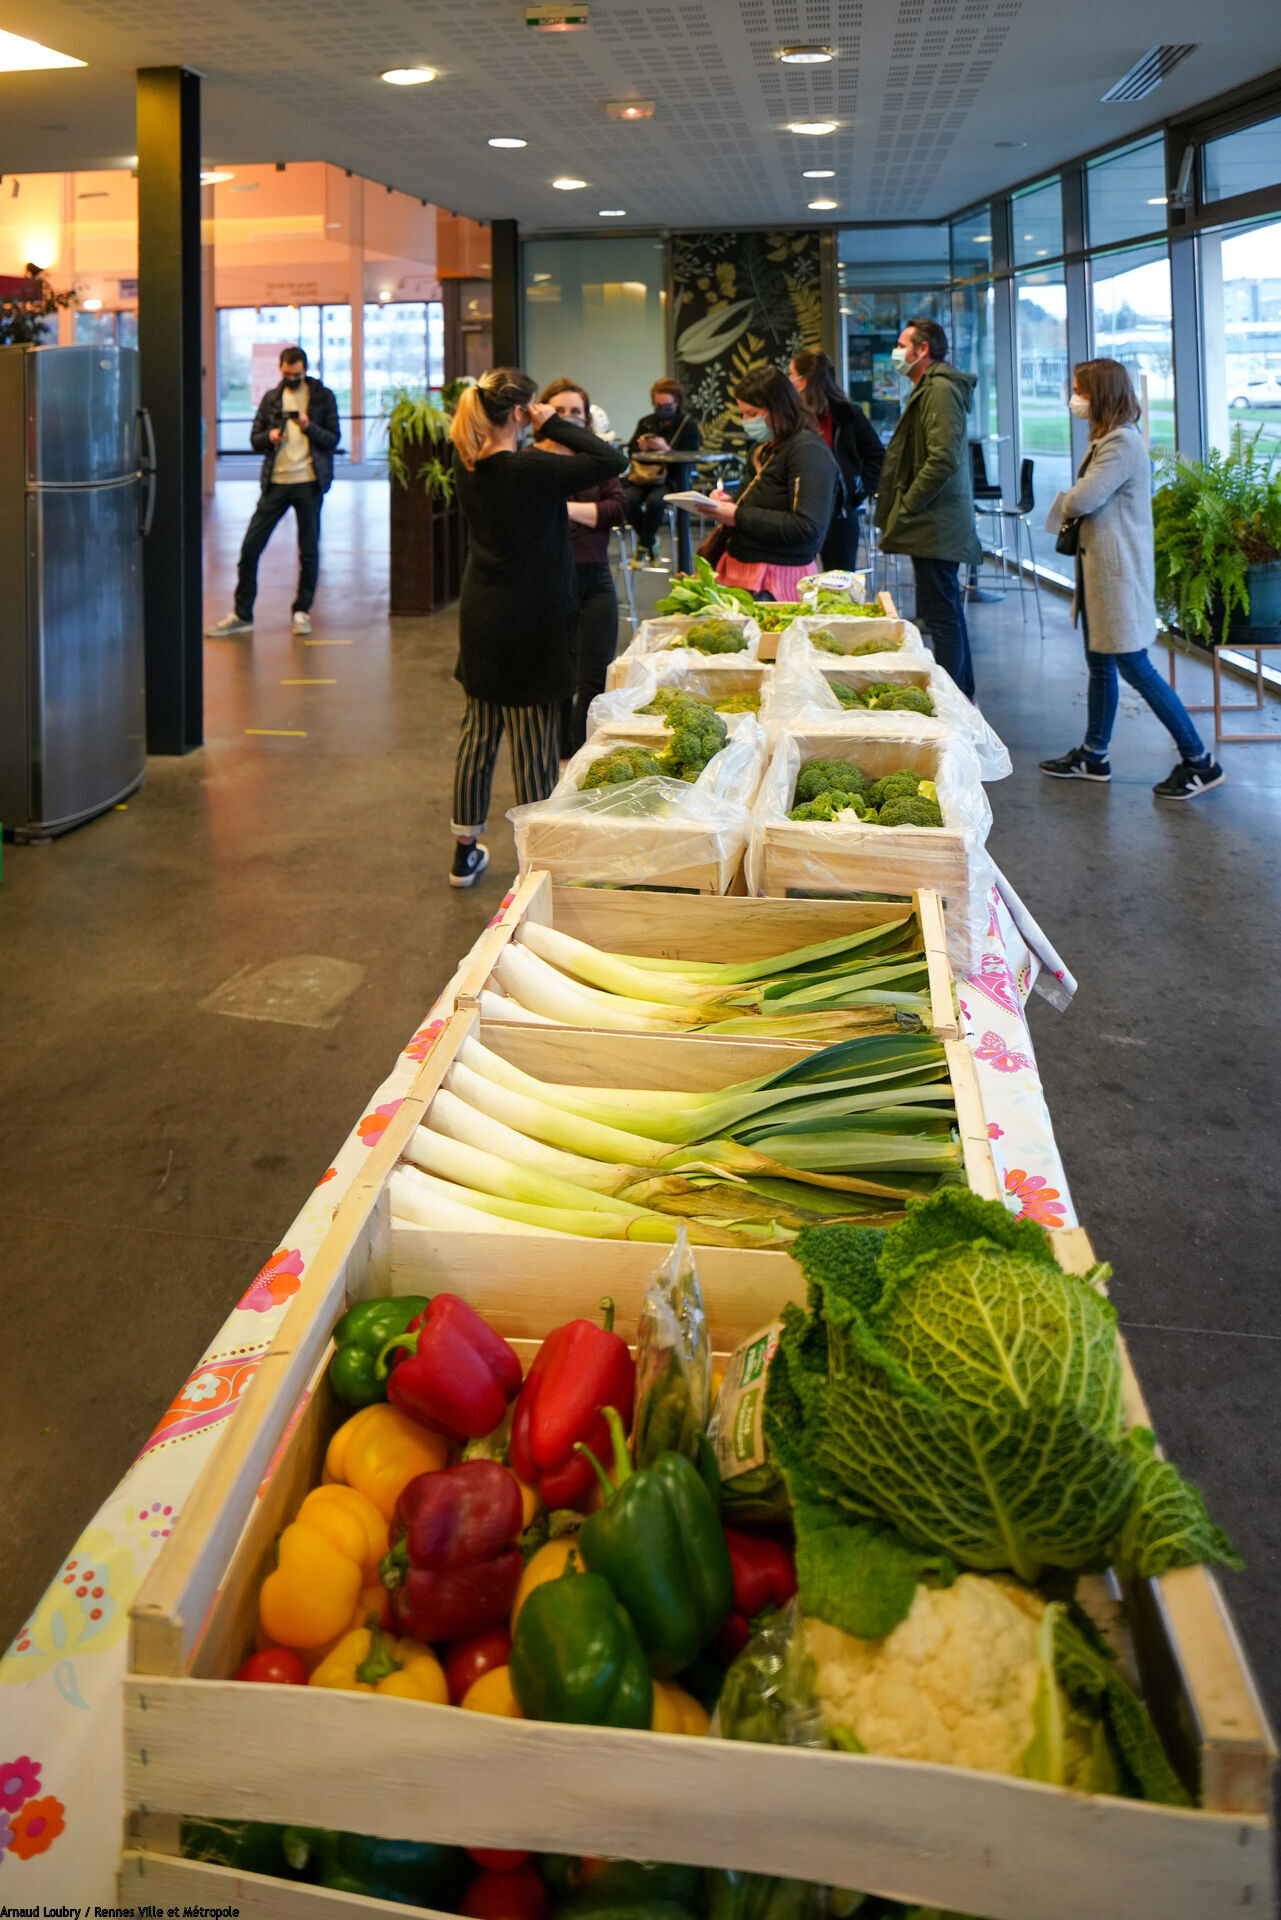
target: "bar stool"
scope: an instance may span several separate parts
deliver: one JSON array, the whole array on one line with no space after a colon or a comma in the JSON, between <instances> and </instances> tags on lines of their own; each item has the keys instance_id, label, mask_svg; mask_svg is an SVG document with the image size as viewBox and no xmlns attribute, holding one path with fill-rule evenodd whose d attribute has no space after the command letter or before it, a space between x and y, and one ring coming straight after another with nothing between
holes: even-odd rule
<instances>
[{"instance_id":1,"label":"bar stool","mask_svg":"<svg viewBox=\"0 0 1281 1920\"><path fill-rule=\"evenodd\" d=\"M1026 457L1021 463L1019 495L1014 507L1001 506L1002 529L1007 523L1013 530L1014 567L1019 587L1021 617L1026 622L1026 578L1023 570L1021 550L1021 536L1026 533L1029 565L1040 636L1044 641L1044 631L1038 579L1032 545L1029 518L1035 507L1033 483L1034 461ZM1002 552L1006 551L1002 532Z\"/></svg>"},{"instance_id":2,"label":"bar stool","mask_svg":"<svg viewBox=\"0 0 1281 1920\"><path fill-rule=\"evenodd\" d=\"M617 560L627 604L627 616L629 620L631 633L634 637L639 623L633 575L630 563L636 548L636 536L634 530L625 522L614 528L618 543Z\"/></svg>"},{"instance_id":3,"label":"bar stool","mask_svg":"<svg viewBox=\"0 0 1281 1920\"><path fill-rule=\"evenodd\" d=\"M1000 485L990 482L987 475L984 450L979 441L969 441L973 498L976 517L990 521L989 544L992 552L994 569L1003 574L1005 569L1005 556L1002 495ZM971 585L977 588L978 574L977 570Z\"/></svg>"}]
</instances>

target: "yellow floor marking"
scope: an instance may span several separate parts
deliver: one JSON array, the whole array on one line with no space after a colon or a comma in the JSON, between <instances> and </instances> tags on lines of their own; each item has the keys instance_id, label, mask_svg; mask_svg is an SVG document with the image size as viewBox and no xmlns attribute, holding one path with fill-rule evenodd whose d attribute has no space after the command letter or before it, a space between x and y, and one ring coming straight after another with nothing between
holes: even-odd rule
<instances>
[{"instance_id":1,"label":"yellow floor marking","mask_svg":"<svg viewBox=\"0 0 1281 1920\"><path fill-rule=\"evenodd\" d=\"M307 646L350 646L355 644L353 640L335 639L307 639L302 643Z\"/></svg>"},{"instance_id":2,"label":"yellow floor marking","mask_svg":"<svg viewBox=\"0 0 1281 1920\"><path fill-rule=\"evenodd\" d=\"M294 678L290 679L282 679L279 683L283 686L299 686L334 685L338 682L333 678Z\"/></svg>"},{"instance_id":3,"label":"yellow floor marking","mask_svg":"<svg viewBox=\"0 0 1281 1920\"><path fill-rule=\"evenodd\" d=\"M293 737L304 738L308 735L305 730L268 729L263 728L249 728L244 730L246 735L261 735L277 737Z\"/></svg>"}]
</instances>

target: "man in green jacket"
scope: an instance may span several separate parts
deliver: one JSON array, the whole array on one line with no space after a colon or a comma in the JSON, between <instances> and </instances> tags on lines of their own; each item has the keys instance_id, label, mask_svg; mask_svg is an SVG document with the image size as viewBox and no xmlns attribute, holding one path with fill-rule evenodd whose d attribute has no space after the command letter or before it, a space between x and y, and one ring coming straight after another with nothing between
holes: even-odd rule
<instances>
[{"instance_id":1,"label":"man in green jacket","mask_svg":"<svg viewBox=\"0 0 1281 1920\"><path fill-rule=\"evenodd\" d=\"M946 363L948 344L944 330L932 319L917 318L906 323L892 356L896 370L913 385L888 448L877 496L876 519L882 551L909 555L914 568L917 620L928 632L937 659L967 697L974 698L974 676L958 571L961 564L977 565L982 556L975 525L966 421L977 379Z\"/></svg>"}]
</instances>

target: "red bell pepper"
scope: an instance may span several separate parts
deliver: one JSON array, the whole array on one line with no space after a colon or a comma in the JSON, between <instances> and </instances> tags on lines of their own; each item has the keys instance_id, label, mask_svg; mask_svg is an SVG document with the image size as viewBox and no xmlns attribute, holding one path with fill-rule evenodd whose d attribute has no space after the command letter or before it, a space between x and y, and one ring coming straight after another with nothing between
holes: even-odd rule
<instances>
[{"instance_id":1,"label":"red bell pepper","mask_svg":"<svg viewBox=\"0 0 1281 1920\"><path fill-rule=\"evenodd\" d=\"M512 1608L523 1565L519 1545L523 1514L521 1493L510 1471L493 1461L480 1459L415 1477L400 1494L393 1521L393 1533L400 1536L382 1563L382 1580L391 1592L392 1610L400 1632L420 1641L447 1641L482 1632L505 1622Z\"/></svg>"},{"instance_id":2,"label":"red bell pepper","mask_svg":"<svg viewBox=\"0 0 1281 1920\"><path fill-rule=\"evenodd\" d=\"M553 1331L542 1344L519 1393L513 1416L509 1454L510 1466L522 1481L535 1485L547 1510L580 1506L595 1483L591 1462L575 1448L581 1441L599 1457L611 1457L611 1438L602 1410L612 1405L630 1430L635 1387L635 1365L626 1343L613 1329L614 1301L603 1299L604 1325L579 1318Z\"/></svg>"},{"instance_id":3,"label":"red bell pepper","mask_svg":"<svg viewBox=\"0 0 1281 1920\"><path fill-rule=\"evenodd\" d=\"M425 1311L410 1321L407 1331L386 1342L378 1355L377 1372L385 1373L386 1356L397 1348L406 1349L393 1365L387 1383L387 1399L403 1413L454 1441L483 1437L500 1425L522 1382L521 1362L511 1346L493 1331L465 1300L444 1292L435 1296Z\"/></svg>"},{"instance_id":4,"label":"red bell pepper","mask_svg":"<svg viewBox=\"0 0 1281 1920\"><path fill-rule=\"evenodd\" d=\"M474 1682L491 1669L508 1664L512 1643L511 1636L505 1626L467 1637L445 1650L444 1670L452 1704L459 1705ZM493 1864L482 1860L481 1865Z\"/></svg>"},{"instance_id":5,"label":"red bell pepper","mask_svg":"<svg viewBox=\"0 0 1281 1920\"><path fill-rule=\"evenodd\" d=\"M750 1639L752 1620L768 1606L782 1607L795 1595L798 1586L793 1551L775 1538L748 1533L727 1525L724 1530L733 1576L733 1607L713 1644L713 1652L728 1666Z\"/></svg>"},{"instance_id":6,"label":"red bell pepper","mask_svg":"<svg viewBox=\"0 0 1281 1920\"><path fill-rule=\"evenodd\" d=\"M551 1897L533 1865L527 1863L506 1871L483 1871L473 1880L462 1901L460 1912L470 1920L545 1920L551 1909Z\"/></svg>"}]
</instances>

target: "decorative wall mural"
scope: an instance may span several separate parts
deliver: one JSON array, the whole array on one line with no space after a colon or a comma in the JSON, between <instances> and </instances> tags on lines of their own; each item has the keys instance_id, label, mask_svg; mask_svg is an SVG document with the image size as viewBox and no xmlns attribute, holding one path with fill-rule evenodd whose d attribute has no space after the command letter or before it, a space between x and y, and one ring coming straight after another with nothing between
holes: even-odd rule
<instances>
[{"instance_id":1,"label":"decorative wall mural","mask_svg":"<svg viewBox=\"0 0 1281 1920\"><path fill-rule=\"evenodd\" d=\"M786 230L676 234L672 240L673 305L676 373L684 387L689 407L702 422L705 446L718 450L727 439L741 445L740 417L733 400L734 387L751 366L774 363L785 370L792 354L822 345L822 306L819 232Z\"/></svg>"}]
</instances>

